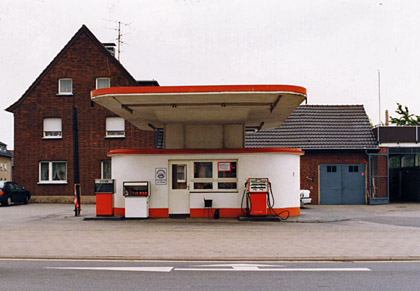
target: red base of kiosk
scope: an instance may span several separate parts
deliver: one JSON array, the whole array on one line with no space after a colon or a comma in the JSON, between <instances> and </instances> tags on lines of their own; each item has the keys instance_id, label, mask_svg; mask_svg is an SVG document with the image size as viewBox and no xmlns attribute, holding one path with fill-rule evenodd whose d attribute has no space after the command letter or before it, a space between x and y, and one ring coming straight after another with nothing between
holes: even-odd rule
<instances>
[{"instance_id":1,"label":"red base of kiosk","mask_svg":"<svg viewBox=\"0 0 420 291\"><path fill-rule=\"evenodd\" d=\"M251 204L250 215L256 216L267 215L267 193L250 193L250 200Z\"/></svg>"},{"instance_id":2,"label":"red base of kiosk","mask_svg":"<svg viewBox=\"0 0 420 291\"><path fill-rule=\"evenodd\" d=\"M96 196L96 215L99 216L113 215L112 202L113 196L112 198L113 193L97 193Z\"/></svg>"}]
</instances>

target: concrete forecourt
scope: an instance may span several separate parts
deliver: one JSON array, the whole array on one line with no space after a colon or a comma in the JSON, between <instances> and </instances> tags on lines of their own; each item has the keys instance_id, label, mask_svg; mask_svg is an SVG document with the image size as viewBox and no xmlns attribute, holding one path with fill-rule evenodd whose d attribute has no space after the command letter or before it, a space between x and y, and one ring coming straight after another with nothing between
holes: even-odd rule
<instances>
[{"instance_id":1,"label":"concrete forecourt","mask_svg":"<svg viewBox=\"0 0 420 291\"><path fill-rule=\"evenodd\" d=\"M96 217L94 204L82 205L81 217L74 217L72 204L51 204L31 203L27 205L15 205L0 208L0 244L6 246L0 254L0 259L82 259L165 260L187 260L286 261L375 261L402 260L420 260L420 204L403 204L343 206L330 206L310 205L302 209L301 215L281 222L243 221L232 219L197 218L177 219L162 218L158 219L123 219L91 220Z\"/></svg>"}]
</instances>

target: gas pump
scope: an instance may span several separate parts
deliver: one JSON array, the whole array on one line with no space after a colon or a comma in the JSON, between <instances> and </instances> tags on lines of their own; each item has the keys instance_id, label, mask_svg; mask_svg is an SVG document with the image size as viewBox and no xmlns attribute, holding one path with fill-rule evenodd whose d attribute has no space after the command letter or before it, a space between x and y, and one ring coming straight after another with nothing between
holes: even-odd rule
<instances>
[{"instance_id":1,"label":"gas pump","mask_svg":"<svg viewBox=\"0 0 420 291\"><path fill-rule=\"evenodd\" d=\"M278 213L273 209L274 203L274 197L270 182L268 178L248 178L246 182L241 204L242 210L247 216L258 217L271 216L280 217L281 220L286 220L289 216L289 212L286 210ZM246 205L244 209L244 199L246 203ZM286 215L282 214L286 213Z\"/></svg>"},{"instance_id":2,"label":"gas pump","mask_svg":"<svg viewBox=\"0 0 420 291\"><path fill-rule=\"evenodd\" d=\"M247 182L248 182L248 189L247 189L249 197L249 202L251 207L249 209L249 214L253 216L267 215L267 201L269 190L268 186L269 182L268 178L249 178Z\"/></svg>"}]
</instances>

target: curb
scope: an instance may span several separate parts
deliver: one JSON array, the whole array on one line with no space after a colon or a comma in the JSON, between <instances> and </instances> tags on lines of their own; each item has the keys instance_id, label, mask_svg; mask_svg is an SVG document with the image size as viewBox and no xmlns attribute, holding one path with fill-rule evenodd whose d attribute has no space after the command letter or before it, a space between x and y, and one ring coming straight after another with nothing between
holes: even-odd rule
<instances>
[{"instance_id":1,"label":"curb","mask_svg":"<svg viewBox=\"0 0 420 291\"><path fill-rule=\"evenodd\" d=\"M223 262L298 262L398 262L396 261L405 262L409 262L420 261L420 256L398 257L333 257L329 258L321 257L310 257L306 258L302 257L290 257L268 258L260 257L262 258L228 258L230 257L222 258L176 258L154 257L136 257L114 256L106 256L100 257L96 256L90 257L82 257L52 256L48 257L26 256L20 256L12 257L0 256L0 260L63 260L86 261L150 261L157 262L161 261L170 262L182 262L186 261L191 262L202 262L206 261Z\"/></svg>"}]
</instances>

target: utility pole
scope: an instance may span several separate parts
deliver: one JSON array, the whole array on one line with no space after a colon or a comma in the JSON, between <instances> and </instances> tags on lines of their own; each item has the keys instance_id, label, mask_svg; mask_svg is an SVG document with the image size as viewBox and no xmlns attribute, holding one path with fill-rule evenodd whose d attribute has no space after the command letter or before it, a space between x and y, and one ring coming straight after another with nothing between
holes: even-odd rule
<instances>
[{"instance_id":1,"label":"utility pole","mask_svg":"<svg viewBox=\"0 0 420 291\"><path fill-rule=\"evenodd\" d=\"M75 96L73 92L72 118L73 128L73 163L74 185L74 202L75 206L74 213L75 211L75 216L80 216L81 208L81 199L80 186L79 163L79 155L78 140L77 113L77 109L75 103Z\"/></svg>"}]
</instances>

